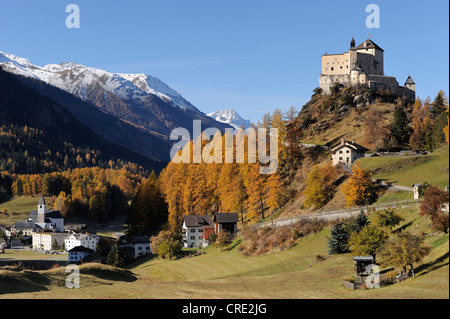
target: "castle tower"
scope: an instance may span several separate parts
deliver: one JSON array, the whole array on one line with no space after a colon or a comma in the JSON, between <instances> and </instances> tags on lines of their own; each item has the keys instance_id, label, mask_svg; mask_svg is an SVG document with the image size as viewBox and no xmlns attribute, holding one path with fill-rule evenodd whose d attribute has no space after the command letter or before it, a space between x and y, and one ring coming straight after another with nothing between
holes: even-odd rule
<instances>
[{"instance_id":1,"label":"castle tower","mask_svg":"<svg viewBox=\"0 0 450 319\"><path fill-rule=\"evenodd\" d=\"M352 39L350 43L350 49L355 48L356 44L355 40L352 36Z\"/></svg>"},{"instance_id":2,"label":"castle tower","mask_svg":"<svg viewBox=\"0 0 450 319\"><path fill-rule=\"evenodd\" d=\"M409 75L406 81L404 86L409 89L415 92L415 83L411 77L410 75Z\"/></svg>"},{"instance_id":3,"label":"castle tower","mask_svg":"<svg viewBox=\"0 0 450 319\"><path fill-rule=\"evenodd\" d=\"M45 218L47 211L45 200L43 196L44 195L41 195L38 204L38 213L37 222L39 223L43 223L45 222Z\"/></svg>"}]
</instances>

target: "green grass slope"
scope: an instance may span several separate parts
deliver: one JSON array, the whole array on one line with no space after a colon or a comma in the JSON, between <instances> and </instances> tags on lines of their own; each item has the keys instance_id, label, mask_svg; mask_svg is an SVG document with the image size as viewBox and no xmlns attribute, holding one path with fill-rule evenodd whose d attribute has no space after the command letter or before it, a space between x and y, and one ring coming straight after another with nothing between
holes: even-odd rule
<instances>
[{"instance_id":1,"label":"green grass slope","mask_svg":"<svg viewBox=\"0 0 450 319\"><path fill-rule=\"evenodd\" d=\"M249 299L268 298L282 299L295 298L449 298L449 249L448 234L431 231L429 220L420 216L417 207L397 208L398 213L405 219L399 227L414 234L426 233L426 242L432 246L432 252L416 270L416 278L411 278L403 282L378 289L359 291L352 291L342 287L342 278L353 276L353 262L350 254L327 256L327 238L329 231L329 226L316 235L304 238L295 246L289 250L252 257L246 257L240 254L236 247L228 251L222 251L218 248L208 247L203 255L171 261L154 258L143 259L126 270L117 270L103 265L93 264L82 265L87 269L81 274L80 283L81 289L68 289L64 287L65 274L61 268L42 272L6 274L20 286L22 291L10 291L12 284L2 286L5 271L0 272L0 297L15 298L186 298L245 298ZM29 285L31 276L35 276L39 275L36 286ZM314 257L319 254L328 258L318 264ZM390 269L389 265L382 265L381 270Z\"/></svg>"},{"instance_id":2,"label":"green grass slope","mask_svg":"<svg viewBox=\"0 0 450 319\"><path fill-rule=\"evenodd\" d=\"M448 185L449 175L448 176L449 162L449 146L447 145L425 156L386 157L366 157L357 160L363 168L367 168L374 171L374 178L384 180L393 183L406 186L427 182L430 184L443 188Z\"/></svg>"}]
</instances>

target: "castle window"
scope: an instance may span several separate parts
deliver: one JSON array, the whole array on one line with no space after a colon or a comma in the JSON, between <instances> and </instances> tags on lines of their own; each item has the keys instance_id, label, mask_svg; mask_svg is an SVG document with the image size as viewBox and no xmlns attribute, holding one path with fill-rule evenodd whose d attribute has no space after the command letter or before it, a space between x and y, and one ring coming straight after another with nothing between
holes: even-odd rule
<instances>
[{"instance_id":1,"label":"castle window","mask_svg":"<svg viewBox=\"0 0 450 319\"><path fill-rule=\"evenodd\" d=\"M331 67L331 71L334 71L334 67Z\"/></svg>"},{"instance_id":2,"label":"castle window","mask_svg":"<svg viewBox=\"0 0 450 319\"><path fill-rule=\"evenodd\" d=\"M340 70L341 69L344 67L340 66Z\"/></svg>"}]
</instances>

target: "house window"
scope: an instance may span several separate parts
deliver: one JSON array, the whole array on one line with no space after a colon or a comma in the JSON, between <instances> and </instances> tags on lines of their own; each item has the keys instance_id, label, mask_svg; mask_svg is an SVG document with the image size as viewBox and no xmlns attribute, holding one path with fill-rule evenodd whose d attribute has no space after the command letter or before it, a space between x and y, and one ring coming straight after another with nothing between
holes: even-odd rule
<instances>
[{"instance_id":1,"label":"house window","mask_svg":"<svg viewBox=\"0 0 450 319\"><path fill-rule=\"evenodd\" d=\"M339 154L342 154L343 153L342 149L340 152L339 150Z\"/></svg>"},{"instance_id":2,"label":"house window","mask_svg":"<svg viewBox=\"0 0 450 319\"><path fill-rule=\"evenodd\" d=\"M195 229L191 229L191 233L195 233Z\"/></svg>"},{"instance_id":3,"label":"house window","mask_svg":"<svg viewBox=\"0 0 450 319\"><path fill-rule=\"evenodd\" d=\"M350 153L350 151L348 150L346 150L346 153Z\"/></svg>"},{"instance_id":4,"label":"house window","mask_svg":"<svg viewBox=\"0 0 450 319\"><path fill-rule=\"evenodd\" d=\"M202 232L203 232L203 229L200 229L197 231Z\"/></svg>"},{"instance_id":5,"label":"house window","mask_svg":"<svg viewBox=\"0 0 450 319\"><path fill-rule=\"evenodd\" d=\"M342 159L342 157L339 157L340 162Z\"/></svg>"},{"instance_id":6,"label":"house window","mask_svg":"<svg viewBox=\"0 0 450 319\"><path fill-rule=\"evenodd\" d=\"M195 236L191 236L190 238L191 240L195 240Z\"/></svg>"}]
</instances>

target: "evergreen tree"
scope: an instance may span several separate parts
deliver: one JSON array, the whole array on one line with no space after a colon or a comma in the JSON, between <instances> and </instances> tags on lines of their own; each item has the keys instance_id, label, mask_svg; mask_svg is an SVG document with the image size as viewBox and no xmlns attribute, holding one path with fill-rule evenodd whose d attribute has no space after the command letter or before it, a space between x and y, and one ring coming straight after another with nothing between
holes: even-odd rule
<instances>
[{"instance_id":1,"label":"evergreen tree","mask_svg":"<svg viewBox=\"0 0 450 319\"><path fill-rule=\"evenodd\" d=\"M357 217L354 222L354 229L357 233L358 232L364 227L369 225L370 223L366 215L362 209L360 213Z\"/></svg>"},{"instance_id":2,"label":"evergreen tree","mask_svg":"<svg viewBox=\"0 0 450 319\"><path fill-rule=\"evenodd\" d=\"M119 249L117 244L116 242L114 246L111 250L108 255L106 260L106 264L107 264L114 267L123 267L124 265L123 261L123 257L122 257Z\"/></svg>"},{"instance_id":3,"label":"evergreen tree","mask_svg":"<svg viewBox=\"0 0 450 319\"><path fill-rule=\"evenodd\" d=\"M408 122L407 115L402 106L397 106L394 113L394 120L390 128L392 136L394 137L399 144L401 144L407 141L408 139L408 126L407 128Z\"/></svg>"},{"instance_id":4,"label":"evergreen tree","mask_svg":"<svg viewBox=\"0 0 450 319\"><path fill-rule=\"evenodd\" d=\"M328 240L328 252L331 256L332 255L340 254L348 252L348 250L347 245L348 247L349 234L343 223L338 223L334 225L333 225L331 229L331 236Z\"/></svg>"},{"instance_id":5,"label":"evergreen tree","mask_svg":"<svg viewBox=\"0 0 450 319\"><path fill-rule=\"evenodd\" d=\"M434 119L435 119L445 111L448 107L448 102L444 92L442 90L440 91L439 91L435 99L432 104L431 112Z\"/></svg>"}]
</instances>

